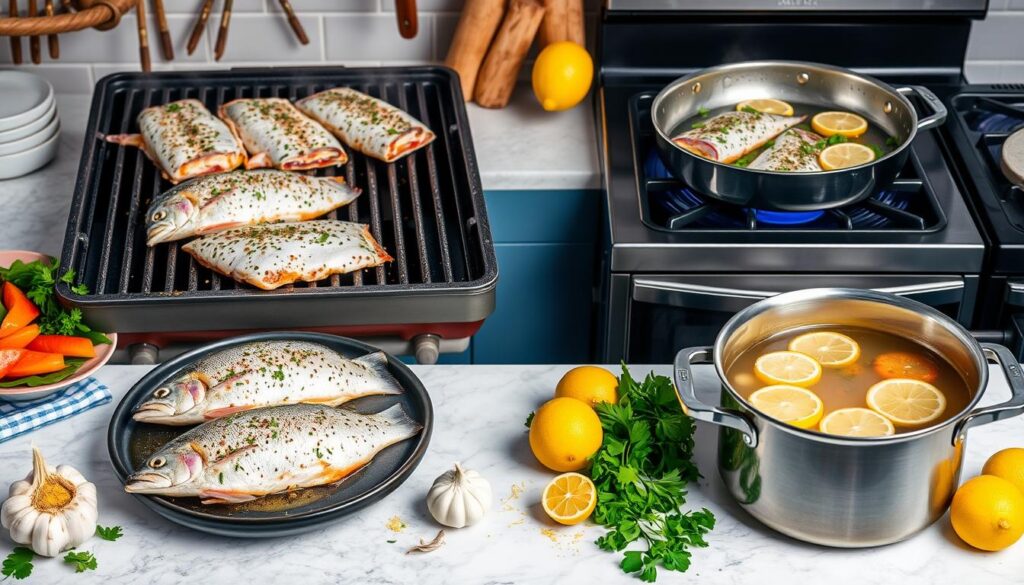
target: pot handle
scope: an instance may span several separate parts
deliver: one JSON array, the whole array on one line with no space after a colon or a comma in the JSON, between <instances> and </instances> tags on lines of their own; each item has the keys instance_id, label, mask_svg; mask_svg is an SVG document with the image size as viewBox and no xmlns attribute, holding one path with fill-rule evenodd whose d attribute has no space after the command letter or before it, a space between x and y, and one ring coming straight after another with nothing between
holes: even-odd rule
<instances>
[{"instance_id":1,"label":"pot handle","mask_svg":"<svg viewBox=\"0 0 1024 585\"><path fill-rule=\"evenodd\" d=\"M905 96L916 95L931 109L932 113L926 117L918 119L917 128L919 131L928 129L939 126L944 122L947 116L947 109L940 99L932 91L925 87L917 85L913 85L897 88L897 92Z\"/></svg>"},{"instance_id":2,"label":"pot handle","mask_svg":"<svg viewBox=\"0 0 1024 585\"><path fill-rule=\"evenodd\" d=\"M1012 352L1003 346L997 344L983 343L982 347L985 354L988 359L1000 365L1008 380L1012 395L1010 399L1000 404L976 409L969 414L955 426L953 440L954 446L965 439L966 433L969 428L1020 415L1024 412L1024 374L1020 365Z\"/></svg>"},{"instance_id":3,"label":"pot handle","mask_svg":"<svg viewBox=\"0 0 1024 585\"><path fill-rule=\"evenodd\" d=\"M692 366L696 364L713 364L711 347L695 347L681 350L675 358L674 369L675 386L678 397L688 415L698 420L734 429L741 433L745 444L751 448L756 447L758 440L757 432L753 423L746 414L733 409L715 407L704 403L696 397L693 384Z\"/></svg>"}]
</instances>

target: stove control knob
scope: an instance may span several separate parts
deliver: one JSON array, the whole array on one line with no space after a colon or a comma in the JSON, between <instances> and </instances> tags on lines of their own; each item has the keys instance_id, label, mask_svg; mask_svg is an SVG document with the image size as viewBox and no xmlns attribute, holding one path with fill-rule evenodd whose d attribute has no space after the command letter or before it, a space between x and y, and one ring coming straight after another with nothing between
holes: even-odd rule
<instances>
[{"instance_id":1,"label":"stove control knob","mask_svg":"<svg viewBox=\"0 0 1024 585\"><path fill-rule=\"evenodd\" d=\"M429 365L436 364L440 353L440 339L437 335L429 334L422 334L413 338L412 343L413 343L414 353L417 363L423 365Z\"/></svg>"}]
</instances>

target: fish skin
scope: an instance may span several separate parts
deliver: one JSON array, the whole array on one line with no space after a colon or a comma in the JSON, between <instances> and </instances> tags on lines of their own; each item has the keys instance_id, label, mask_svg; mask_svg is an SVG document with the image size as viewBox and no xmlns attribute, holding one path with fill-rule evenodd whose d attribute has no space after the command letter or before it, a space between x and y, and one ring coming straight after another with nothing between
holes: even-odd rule
<instances>
[{"instance_id":1,"label":"fish skin","mask_svg":"<svg viewBox=\"0 0 1024 585\"><path fill-rule=\"evenodd\" d=\"M773 145L762 152L749 164L747 168L758 170L790 172L816 172L823 171L818 161L819 150L812 147L824 138L816 133L797 128L791 128L779 136ZM812 148L811 152L805 151L804 144Z\"/></svg>"},{"instance_id":2,"label":"fish skin","mask_svg":"<svg viewBox=\"0 0 1024 585\"><path fill-rule=\"evenodd\" d=\"M256 408L297 403L313 403L336 406L359 397L382 394L402 394L402 388L387 369L388 357L382 352L376 352L353 359L347 359L334 350L319 343L289 340L272 340L241 344L204 357L175 379L155 389L151 397L136 408L132 418L137 421L174 426L198 424L210 419Z\"/></svg>"},{"instance_id":3,"label":"fish skin","mask_svg":"<svg viewBox=\"0 0 1024 585\"><path fill-rule=\"evenodd\" d=\"M185 99L144 109L137 118L141 134L106 135L107 141L123 145L139 147L158 167L165 178L175 184L194 177L210 173L228 172L246 163L246 152L242 143L225 123L213 115L198 99Z\"/></svg>"},{"instance_id":4,"label":"fish skin","mask_svg":"<svg viewBox=\"0 0 1024 585\"><path fill-rule=\"evenodd\" d=\"M317 281L334 274L346 273L383 264L394 259L374 240L368 225L337 220L314 220L302 222L255 225L231 229L204 236L190 242L181 248L204 266L237 280L269 291L297 281Z\"/></svg>"},{"instance_id":5,"label":"fish skin","mask_svg":"<svg viewBox=\"0 0 1024 585\"><path fill-rule=\"evenodd\" d=\"M349 158L338 140L326 129L302 113L288 100L281 98L240 98L222 105L219 110L220 117L230 126L252 156L249 169L255 165L268 166L283 170L306 170L345 164Z\"/></svg>"},{"instance_id":6,"label":"fish skin","mask_svg":"<svg viewBox=\"0 0 1024 585\"><path fill-rule=\"evenodd\" d=\"M676 136L672 139L677 145L699 156L715 161L728 164L757 149L786 130L804 121L807 116L781 116L773 114L738 111L728 111L704 120L702 127L691 129Z\"/></svg>"},{"instance_id":7,"label":"fish skin","mask_svg":"<svg viewBox=\"0 0 1024 585\"><path fill-rule=\"evenodd\" d=\"M295 404L250 410L236 415L216 419L191 429L163 446L150 456L144 464L126 480L125 491L131 493L185 497L199 497L204 504L244 502L266 495L297 489L334 483L343 479L369 463L375 455L388 446L412 438L423 428L409 417L399 404L377 414L365 415L343 408L333 408L323 405Z\"/></svg>"},{"instance_id":8,"label":"fish skin","mask_svg":"<svg viewBox=\"0 0 1024 585\"><path fill-rule=\"evenodd\" d=\"M274 170L253 170L203 176L178 185L157 196L149 206L146 217L147 241L148 246L247 225L285 221L299 221L319 217L353 201L362 193L361 189L348 185L342 177L316 177Z\"/></svg>"}]
</instances>

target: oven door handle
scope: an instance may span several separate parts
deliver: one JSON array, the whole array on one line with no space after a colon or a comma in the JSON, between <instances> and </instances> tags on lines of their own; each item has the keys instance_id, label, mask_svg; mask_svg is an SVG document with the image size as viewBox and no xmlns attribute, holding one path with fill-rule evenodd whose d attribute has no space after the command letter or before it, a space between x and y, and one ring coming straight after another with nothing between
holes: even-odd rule
<instances>
[{"instance_id":1,"label":"oven door handle","mask_svg":"<svg viewBox=\"0 0 1024 585\"><path fill-rule=\"evenodd\" d=\"M681 308L730 312L736 312L758 301L777 295L778 291L749 290L701 285L689 283L669 282L645 278L634 278L632 296L635 301L651 304L675 306ZM930 305L954 304L962 302L965 284L963 280L944 281L900 286L876 288L874 290L885 292L912 299Z\"/></svg>"},{"instance_id":2,"label":"oven door handle","mask_svg":"<svg viewBox=\"0 0 1024 585\"><path fill-rule=\"evenodd\" d=\"M1018 307L1024 307L1024 283L1014 282L1009 282L1007 286L1006 301L1007 304Z\"/></svg>"}]
</instances>

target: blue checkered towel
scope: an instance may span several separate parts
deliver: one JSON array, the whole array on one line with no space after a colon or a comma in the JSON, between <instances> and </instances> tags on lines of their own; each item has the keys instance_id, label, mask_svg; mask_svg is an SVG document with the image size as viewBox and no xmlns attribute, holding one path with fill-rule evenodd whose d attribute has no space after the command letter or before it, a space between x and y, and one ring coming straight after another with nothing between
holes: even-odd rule
<instances>
[{"instance_id":1,"label":"blue checkered towel","mask_svg":"<svg viewBox=\"0 0 1024 585\"><path fill-rule=\"evenodd\" d=\"M108 402L112 399L109 389L94 378L89 377L52 394L36 400L13 402L0 401L0 442L8 440L12 438L72 416Z\"/></svg>"}]
</instances>

